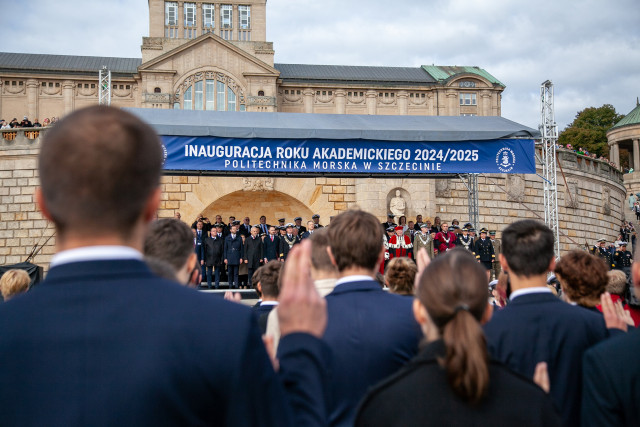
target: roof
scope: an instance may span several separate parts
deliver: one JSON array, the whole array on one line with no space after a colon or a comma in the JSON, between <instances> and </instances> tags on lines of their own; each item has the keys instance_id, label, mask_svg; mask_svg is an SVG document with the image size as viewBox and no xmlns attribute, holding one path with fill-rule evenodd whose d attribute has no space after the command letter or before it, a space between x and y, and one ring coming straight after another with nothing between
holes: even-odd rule
<instances>
[{"instance_id":1,"label":"roof","mask_svg":"<svg viewBox=\"0 0 640 427\"><path fill-rule=\"evenodd\" d=\"M640 104L637 104L637 106L621 120L612 127L611 129L619 128L624 126L635 125L640 124Z\"/></svg>"},{"instance_id":2,"label":"roof","mask_svg":"<svg viewBox=\"0 0 640 427\"><path fill-rule=\"evenodd\" d=\"M84 73L90 73L94 74L105 65L112 73L123 74L137 74L137 69L141 64L141 58L127 58L61 55L16 53L0 52L0 71L37 71L47 73L61 73L65 72Z\"/></svg>"},{"instance_id":3,"label":"roof","mask_svg":"<svg viewBox=\"0 0 640 427\"><path fill-rule=\"evenodd\" d=\"M485 70L475 66L447 66L423 65L422 68L434 79L439 82L442 82L456 75L468 73L477 75L487 80L493 84L505 87L505 85Z\"/></svg>"},{"instance_id":4,"label":"roof","mask_svg":"<svg viewBox=\"0 0 640 427\"><path fill-rule=\"evenodd\" d=\"M285 80L322 82L325 81L341 81L371 83L419 84L421 85L437 83L434 79L420 67L398 67L364 66L324 65L294 64L281 64L277 63L273 66L281 73L279 77Z\"/></svg>"},{"instance_id":5,"label":"roof","mask_svg":"<svg viewBox=\"0 0 640 427\"><path fill-rule=\"evenodd\" d=\"M439 141L443 142L493 140L503 138L538 138L540 133L533 129L501 117L419 116L348 115L334 114L239 112L193 111L183 110L134 108L125 108L151 125L162 136L211 136L227 138L315 139L357 139L391 141Z\"/></svg>"}]
</instances>

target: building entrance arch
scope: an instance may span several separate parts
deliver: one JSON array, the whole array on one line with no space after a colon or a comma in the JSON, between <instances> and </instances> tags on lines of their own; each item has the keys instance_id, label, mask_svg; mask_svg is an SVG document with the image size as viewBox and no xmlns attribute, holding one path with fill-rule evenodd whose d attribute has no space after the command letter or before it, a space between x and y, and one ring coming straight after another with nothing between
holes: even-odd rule
<instances>
[{"instance_id":1,"label":"building entrance arch","mask_svg":"<svg viewBox=\"0 0 640 427\"><path fill-rule=\"evenodd\" d=\"M293 219L298 216L302 217L304 221L310 220L313 213L306 205L297 199L287 194L275 190L267 191L244 191L240 190L228 194L219 198L208 205L204 210L204 214L214 222L216 215L221 215L225 224L228 220L229 216L235 216L237 220L242 221L247 215L250 219L252 225L259 223L260 216L264 215L267 219L267 224L274 225L278 225L278 218L285 218L287 222L293 222Z\"/></svg>"}]
</instances>

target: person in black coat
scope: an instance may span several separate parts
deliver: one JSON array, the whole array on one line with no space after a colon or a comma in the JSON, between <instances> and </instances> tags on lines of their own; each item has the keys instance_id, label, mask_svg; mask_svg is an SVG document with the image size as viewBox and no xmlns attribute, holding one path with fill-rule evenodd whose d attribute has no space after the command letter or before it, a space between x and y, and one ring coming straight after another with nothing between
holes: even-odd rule
<instances>
[{"instance_id":1,"label":"person in black coat","mask_svg":"<svg viewBox=\"0 0 640 427\"><path fill-rule=\"evenodd\" d=\"M512 372L504 365L496 361L489 361L488 352L480 322L487 320L491 312L487 299L486 273L469 252L461 249L455 249L433 260L422 273L416 299L413 306L414 314L423 329L428 343L415 358L399 371L372 389L361 403L355 423L355 427L428 426L458 425L493 426L561 426L561 420L546 393L531 380Z\"/></svg>"},{"instance_id":2,"label":"person in black coat","mask_svg":"<svg viewBox=\"0 0 640 427\"><path fill-rule=\"evenodd\" d=\"M240 222L236 221L231 224L230 234L225 238L224 245L224 263L227 264L229 288L233 288L238 289L239 281L238 274L239 276L239 265L243 262L244 254L244 247L241 236L237 231L239 223Z\"/></svg>"},{"instance_id":3,"label":"person in black coat","mask_svg":"<svg viewBox=\"0 0 640 427\"><path fill-rule=\"evenodd\" d=\"M263 238L263 251L264 259L265 263L269 261L279 259L279 252L280 238L277 234L276 226L269 226L269 230L268 235Z\"/></svg>"},{"instance_id":4,"label":"person in black coat","mask_svg":"<svg viewBox=\"0 0 640 427\"><path fill-rule=\"evenodd\" d=\"M250 290L252 287L252 275L261 265L264 261L263 248L263 242L259 236L260 228L256 225L251 228L251 233L249 237L245 238L244 249L244 261L247 265L248 271L248 283Z\"/></svg>"},{"instance_id":5,"label":"person in black coat","mask_svg":"<svg viewBox=\"0 0 640 427\"><path fill-rule=\"evenodd\" d=\"M286 224L286 233L280 238L279 247L279 259L284 262L289 252L296 244L300 243L298 236L294 235L293 232L294 225L291 223Z\"/></svg>"},{"instance_id":6,"label":"person in black coat","mask_svg":"<svg viewBox=\"0 0 640 427\"><path fill-rule=\"evenodd\" d=\"M224 268L224 239L216 233L214 231L211 236L205 239L203 246L204 256L204 260L206 267L207 286L210 290L212 286L212 272L215 274L215 289L219 289L220 275L221 272Z\"/></svg>"}]
</instances>

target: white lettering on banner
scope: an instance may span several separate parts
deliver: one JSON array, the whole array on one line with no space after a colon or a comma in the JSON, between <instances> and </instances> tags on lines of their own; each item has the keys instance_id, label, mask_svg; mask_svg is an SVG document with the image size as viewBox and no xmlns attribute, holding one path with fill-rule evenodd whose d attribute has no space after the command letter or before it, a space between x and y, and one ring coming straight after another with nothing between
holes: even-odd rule
<instances>
[{"instance_id":1,"label":"white lettering on banner","mask_svg":"<svg viewBox=\"0 0 640 427\"><path fill-rule=\"evenodd\" d=\"M185 145L185 157L203 157L232 158L230 157L272 158L271 147L260 147L254 146L250 147L228 146L215 146L210 145L206 146L202 145Z\"/></svg>"}]
</instances>

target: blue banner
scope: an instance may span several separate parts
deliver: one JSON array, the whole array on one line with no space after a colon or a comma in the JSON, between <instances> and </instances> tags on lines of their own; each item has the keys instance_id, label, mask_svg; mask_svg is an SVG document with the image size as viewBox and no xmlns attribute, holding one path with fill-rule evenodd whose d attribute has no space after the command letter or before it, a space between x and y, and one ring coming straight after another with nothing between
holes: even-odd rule
<instances>
[{"instance_id":1,"label":"blue banner","mask_svg":"<svg viewBox=\"0 0 640 427\"><path fill-rule=\"evenodd\" d=\"M536 173L534 154L534 141L530 139L504 139L484 141L446 142L411 142L360 140L272 139L162 136L165 153L165 171L202 171L244 173L351 174L401 174L488 173Z\"/></svg>"}]
</instances>

